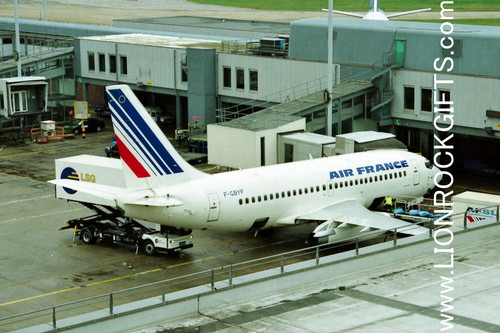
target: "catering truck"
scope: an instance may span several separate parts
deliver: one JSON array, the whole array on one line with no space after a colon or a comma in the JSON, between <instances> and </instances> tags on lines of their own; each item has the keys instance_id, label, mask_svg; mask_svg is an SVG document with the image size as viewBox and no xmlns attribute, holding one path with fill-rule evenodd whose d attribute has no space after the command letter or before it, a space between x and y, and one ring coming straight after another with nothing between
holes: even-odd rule
<instances>
[{"instance_id":1,"label":"catering truck","mask_svg":"<svg viewBox=\"0 0 500 333\"><path fill-rule=\"evenodd\" d=\"M120 244L132 245L150 255L160 252L175 252L193 247L193 241L190 229L182 229L151 224L155 227L149 227L143 222L124 217L121 211L117 208L114 200L100 197L72 189L68 187L56 186L56 197L62 199L78 202L96 213L89 216L69 220L64 227L58 230L74 229L74 238L79 237L85 244L93 244L99 241L108 241ZM104 185L111 185L125 187L126 185L123 175L123 165L121 160L88 155L80 155L56 160L56 174L58 178L87 183L96 183Z\"/></svg>"}]
</instances>

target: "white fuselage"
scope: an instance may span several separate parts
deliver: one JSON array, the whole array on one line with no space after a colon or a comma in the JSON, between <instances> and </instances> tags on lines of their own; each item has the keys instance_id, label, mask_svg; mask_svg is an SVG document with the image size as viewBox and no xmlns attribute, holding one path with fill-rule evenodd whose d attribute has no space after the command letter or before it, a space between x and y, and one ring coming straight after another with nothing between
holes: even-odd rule
<instances>
[{"instance_id":1,"label":"white fuselage","mask_svg":"<svg viewBox=\"0 0 500 333\"><path fill-rule=\"evenodd\" d=\"M170 186L152 188L156 196L176 199L184 204L168 207L131 205L122 203L127 200L117 200L117 205L129 217L181 228L228 231L241 231L270 228L294 224L300 215L306 214L343 200L354 199L366 207L370 206L374 200L388 195L413 199L422 196L434 187L434 177L438 169L430 165L424 157L404 151L391 150L351 154L243 170L218 174Z\"/></svg>"}]
</instances>

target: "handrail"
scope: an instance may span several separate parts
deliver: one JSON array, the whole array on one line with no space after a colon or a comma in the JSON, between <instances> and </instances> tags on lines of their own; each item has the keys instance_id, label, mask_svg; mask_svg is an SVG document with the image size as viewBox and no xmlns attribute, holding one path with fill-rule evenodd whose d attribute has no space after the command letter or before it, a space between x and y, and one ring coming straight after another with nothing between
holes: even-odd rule
<instances>
[{"instance_id":1,"label":"handrail","mask_svg":"<svg viewBox=\"0 0 500 333\"><path fill-rule=\"evenodd\" d=\"M223 108L216 108L216 118L218 123L240 118L241 117L248 114L254 113L256 108L260 109L269 107L271 103L275 104L284 103L304 97L314 93L319 92L327 88L327 75L292 87L286 88L267 95L263 98L251 100L246 102ZM334 86L334 87L347 82L359 80L369 80L372 70L371 68L357 74L353 74L350 68L340 69L340 79ZM231 111L232 108L238 111Z\"/></svg>"},{"instance_id":2,"label":"handrail","mask_svg":"<svg viewBox=\"0 0 500 333\"><path fill-rule=\"evenodd\" d=\"M215 275L223 273L227 275L227 280L230 286L234 286L234 272L241 269L253 267L260 265L267 265L275 263L279 261L279 266L274 268L280 268L280 274L284 274L286 265L284 260L294 259L306 255L310 255L315 253L316 265L320 265L320 251L330 250L340 247L351 246L355 245L355 253L354 258L359 257L360 243L375 236L380 235L380 231L372 231L361 236L357 236L342 240L337 242L318 245L277 254L261 258L202 271L147 284L91 297L31 311L2 318L0 318L0 327L11 324L6 321L18 318L23 318L23 320L29 320L28 316L36 314L43 316L42 312L50 312L52 316L52 325L55 330L57 326L56 314L65 311L67 307L77 304L81 304L80 308L86 305L86 302L98 300L103 301L109 298L109 316L113 315L115 303L114 296L123 295L141 290L145 292L152 287L159 287L156 292L161 295L162 305L167 304L166 299L165 287L178 283L182 280L204 279L199 286L210 285L210 290L215 290ZM467 225L467 216L471 210L463 212L448 215L448 219L452 221L457 217L463 217L464 221L463 229L467 230L471 229ZM436 217L420 223L415 223L415 225L424 225L429 227L429 238L433 237L433 231L437 229L433 222L439 217ZM499 215L500 209L500 204L478 208L481 210L496 208L496 221L493 223L500 223ZM394 244L393 247L397 247L400 239L395 236L393 240ZM389 231L396 235L398 229L394 229ZM45 324L49 321L45 319ZM222 281L226 281L225 277Z\"/></svg>"}]
</instances>

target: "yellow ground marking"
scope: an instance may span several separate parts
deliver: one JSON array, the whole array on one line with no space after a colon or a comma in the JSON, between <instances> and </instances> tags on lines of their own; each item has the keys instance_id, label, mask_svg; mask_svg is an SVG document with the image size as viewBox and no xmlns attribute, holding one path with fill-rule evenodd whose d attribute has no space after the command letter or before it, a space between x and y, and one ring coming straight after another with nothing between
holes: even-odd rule
<instances>
[{"instance_id":1,"label":"yellow ground marking","mask_svg":"<svg viewBox=\"0 0 500 333\"><path fill-rule=\"evenodd\" d=\"M183 263L168 266L163 268L159 268L137 273L96 282L90 283L86 285L74 287L52 292L48 293L25 298L4 303L0 303L0 307L4 306L23 302L44 297L62 293L80 289L108 283L125 279L142 275L146 275L152 273L158 272L164 270L188 265L219 258L235 254L242 253L250 251L264 248L272 246L280 245L291 241L289 240L284 240L276 242L262 245L254 247L225 253L217 255L199 259Z\"/></svg>"}]
</instances>

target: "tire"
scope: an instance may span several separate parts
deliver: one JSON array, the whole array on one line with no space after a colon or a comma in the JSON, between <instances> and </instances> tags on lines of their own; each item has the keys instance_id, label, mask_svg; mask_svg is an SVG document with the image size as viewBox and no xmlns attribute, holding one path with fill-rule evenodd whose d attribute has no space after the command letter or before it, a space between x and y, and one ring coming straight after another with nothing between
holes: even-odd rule
<instances>
[{"instance_id":1,"label":"tire","mask_svg":"<svg viewBox=\"0 0 500 333\"><path fill-rule=\"evenodd\" d=\"M156 249L154 243L150 240L146 240L143 245L144 252L148 255L153 255L156 253Z\"/></svg>"},{"instance_id":2,"label":"tire","mask_svg":"<svg viewBox=\"0 0 500 333\"><path fill-rule=\"evenodd\" d=\"M95 236L94 237L94 232L93 228L87 227L81 230L80 236L81 240L86 244L94 244L96 241L97 240Z\"/></svg>"}]
</instances>

